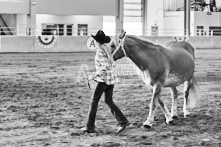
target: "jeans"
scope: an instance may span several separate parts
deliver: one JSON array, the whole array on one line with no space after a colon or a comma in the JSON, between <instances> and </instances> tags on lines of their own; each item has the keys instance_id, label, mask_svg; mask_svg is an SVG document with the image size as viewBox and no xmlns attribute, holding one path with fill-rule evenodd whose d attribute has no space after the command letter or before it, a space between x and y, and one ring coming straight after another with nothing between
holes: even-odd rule
<instances>
[{"instance_id":1,"label":"jeans","mask_svg":"<svg viewBox=\"0 0 221 147\"><path fill-rule=\"evenodd\" d=\"M127 123L128 123L128 121L124 115L118 107L113 101L112 97L113 95L113 91L114 85L108 85L104 82L98 82L97 86L94 92L89 109L87 120L86 128L89 129L94 129L95 127L95 121L97 110L98 104L101 97L104 92L105 94L105 102L109 107L112 113L115 117L119 124L119 125L123 125Z\"/></svg>"}]
</instances>

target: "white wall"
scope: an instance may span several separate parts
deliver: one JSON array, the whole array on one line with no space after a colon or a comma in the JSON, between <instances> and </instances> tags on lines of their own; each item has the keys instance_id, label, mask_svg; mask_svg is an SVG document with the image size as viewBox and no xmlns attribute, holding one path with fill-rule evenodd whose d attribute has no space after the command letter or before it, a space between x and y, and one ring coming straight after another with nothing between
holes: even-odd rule
<instances>
[{"instance_id":1,"label":"white wall","mask_svg":"<svg viewBox=\"0 0 221 147\"><path fill-rule=\"evenodd\" d=\"M207 15L207 13L206 12L192 11L191 10L190 19L190 25L191 35L196 35L196 27L199 26L204 26L204 30L208 35L209 30L209 26L221 26L221 13L216 12L212 12L212 15ZM184 27L184 12L182 11L175 11L171 12L165 12L164 21L164 25L163 27L165 31L164 36L170 35L171 37L171 33L174 33L174 35L178 36L182 35Z\"/></svg>"},{"instance_id":2,"label":"white wall","mask_svg":"<svg viewBox=\"0 0 221 147\"><path fill-rule=\"evenodd\" d=\"M106 15L117 16L118 14L118 0L37 0L37 13L40 14L45 14L72 15Z\"/></svg>"},{"instance_id":3,"label":"white wall","mask_svg":"<svg viewBox=\"0 0 221 147\"><path fill-rule=\"evenodd\" d=\"M166 36L170 36L176 34L176 36L183 36L184 32L184 12L178 11L179 12L175 11L177 12L165 12L164 23L163 30L164 28L164 35Z\"/></svg>"},{"instance_id":4,"label":"white wall","mask_svg":"<svg viewBox=\"0 0 221 147\"><path fill-rule=\"evenodd\" d=\"M17 25L16 23L17 29L17 35L22 36L28 35L27 34L27 19L28 21L27 15L23 14L18 14L17 17Z\"/></svg>"},{"instance_id":5,"label":"white wall","mask_svg":"<svg viewBox=\"0 0 221 147\"><path fill-rule=\"evenodd\" d=\"M184 0L163 0L164 6L164 10L169 11L175 11L179 8L182 7L184 7Z\"/></svg>"},{"instance_id":6,"label":"white wall","mask_svg":"<svg viewBox=\"0 0 221 147\"><path fill-rule=\"evenodd\" d=\"M50 14L69 15L106 15L117 16L118 14L118 0L34 0L36 1L37 9L37 13L40 14ZM14 1L4 2L0 2L0 14L29 14L30 12L30 1L33 1L31 0L21 0L23 1L12 2Z\"/></svg>"},{"instance_id":7,"label":"white wall","mask_svg":"<svg viewBox=\"0 0 221 147\"><path fill-rule=\"evenodd\" d=\"M127 34L139 35L139 36L143 35L143 22L142 5L142 0L124 0L124 22L123 27L127 32Z\"/></svg>"},{"instance_id":8,"label":"white wall","mask_svg":"<svg viewBox=\"0 0 221 147\"><path fill-rule=\"evenodd\" d=\"M30 13L29 4L30 6L29 1L30 0L25 0L21 2L0 2L0 14L28 14Z\"/></svg>"},{"instance_id":9,"label":"white wall","mask_svg":"<svg viewBox=\"0 0 221 147\"><path fill-rule=\"evenodd\" d=\"M164 20L164 24L163 29L164 29L163 34L165 36L184 36L184 11L168 11L167 13L166 11L163 19ZM195 11L191 11L190 18L190 29L191 35L194 35L195 28L194 23L195 20L193 19L195 18L194 15Z\"/></svg>"},{"instance_id":10,"label":"white wall","mask_svg":"<svg viewBox=\"0 0 221 147\"><path fill-rule=\"evenodd\" d=\"M147 35L151 35L151 26L157 25L159 30L162 30L163 28L163 22L164 24L163 20L164 10L163 12L164 6L164 1L160 0L147 0L146 6L147 10L147 17L146 15L147 23Z\"/></svg>"},{"instance_id":11,"label":"white wall","mask_svg":"<svg viewBox=\"0 0 221 147\"><path fill-rule=\"evenodd\" d=\"M75 16L71 15L67 16L59 15L51 15L37 14L36 17L36 22L37 22L36 26L37 30L37 34L40 34L42 29L42 24L73 24L73 35L77 35L77 30L78 24L88 24L88 35L96 33L98 29L102 29L103 27L103 17L101 16Z\"/></svg>"},{"instance_id":12,"label":"white wall","mask_svg":"<svg viewBox=\"0 0 221 147\"><path fill-rule=\"evenodd\" d=\"M207 13L205 12L201 12L195 11L194 16L194 25L196 29L196 26L204 26L204 31L206 31L207 36L209 32L209 26L221 26L221 13L219 12L212 12L212 14L211 15L207 15Z\"/></svg>"},{"instance_id":13,"label":"white wall","mask_svg":"<svg viewBox=\"0 0 221 147\"><path fill-rule=\"evenodd\" d=\"M116 29L116 17L112 16L104 16L103 19L103 30L107 36L108 35L111 36L115 35Z\"/></svg>"}]
</instances>

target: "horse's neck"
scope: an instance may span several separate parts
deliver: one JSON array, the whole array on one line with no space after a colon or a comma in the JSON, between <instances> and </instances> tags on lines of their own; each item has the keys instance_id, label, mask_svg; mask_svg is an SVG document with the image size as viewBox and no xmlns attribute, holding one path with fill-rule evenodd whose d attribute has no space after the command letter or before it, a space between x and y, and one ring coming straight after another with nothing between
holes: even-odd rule
<instances>
[{"instance_id":1,"label":"horse's neck","mask_svg":"<svg viewBox=\"0 0 221 147\"><path fill-rule=\"evenodd\" d=\"M125 45L124 47L126 51L127 53L128 51L128 56L134 63L135 64L143 71L144 70L148 70L149 64L151 64L156 61L154 61L154 57L155 55L153 54L156 54L156 50L153 47L155 46L151 43L147 43L149 42L145 43L145 47L143 44L136 43L136 44Z\"/></svg>"}]
</instances>

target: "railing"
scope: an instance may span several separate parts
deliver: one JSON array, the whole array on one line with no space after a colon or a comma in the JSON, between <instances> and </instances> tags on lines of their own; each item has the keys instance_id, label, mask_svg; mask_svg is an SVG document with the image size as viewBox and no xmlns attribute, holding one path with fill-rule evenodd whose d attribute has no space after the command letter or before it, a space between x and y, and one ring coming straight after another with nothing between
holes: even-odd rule
<instances>
[{"instance_id":1,"label":"railing","mask_svg":"<svg viewBox=\"0 0 221 147\"><path fill-rule=\"evenodd\" d=\"M5 34L6 32L7 36L9 33L9 35L13 35L13 34L10 29L7 25L7 24L1 15L0 16L0 22L1 30L3 30Z\"/></svg>"},{"instance_id":2,"label":"railing","mask_svg":"<svg viewBox=\"0 0 221 147\"><path fill-rule=\"evenodd\" d=\"M30 36L49 35L68 36L91 36L91 34L96 34L97 31L102 28L92 28L84 29L72 28L71 30L63 29L36 29L24 27L17 27L19 28L11 27L0 27L0 35L3 34L8 34L9 36L10 31L13 35L18 36ZM184 36L184 29L161 29L153 30L149 29L145 30L129 29L125 31L127 32L127 34L135 35L140 36ZM215 29L210 29L206 31L207 30L199 29L191 30L190 35L193 36L221 36L221 29L219 29L213 28ZM104 31L107 35L111 36L115 35L115 30L111 28L103 28Z\"/></svg>"},{"instance_id":3,"label":"railing","mask_svg":"<svg viewBox=\"0 0 221 147\"><path fill-rule=\"evenodd\" d=\"M7 35L11 35L9 36L13 35L17 35L17 31L15 27L0 27L0 34L2 34L2 33Z\"/></svg>"}]
</instances>

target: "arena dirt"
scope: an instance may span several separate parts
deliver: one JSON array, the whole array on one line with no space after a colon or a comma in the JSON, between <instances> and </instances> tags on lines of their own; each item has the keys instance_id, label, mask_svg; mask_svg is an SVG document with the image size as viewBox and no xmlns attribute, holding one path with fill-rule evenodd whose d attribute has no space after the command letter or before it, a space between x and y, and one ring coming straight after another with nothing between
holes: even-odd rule
<instances>
[{"instance_id":1,"label":"arena dirt","mask_svg":"<svg viewBox=\"0 0 221 147\"><path fill-rule=\"evenodd\" d=\"M129 146L151 146L155 147L168 146L175 146L179 147L186 146L210 146L217 147L221 146L221 89L220 85L221 81L221 49L213 49L211 50L196 50L196 68L195 75L200 87L200 98L196 107L191 110L191 115L185 119L183 117L182 108L183 104L182 91L182 86L178 87L179 93L178 106L179 116L174 125L166 125L164 115L159 107L155 116L155 123L151 129L145 131L142 127L142 124L148 116L151 93L149 92L144 84L137 75L132 75L130 63L125 59L118 61L119 65L125 64L129 65L121 67L121 71L127 71L126 74L121 73L121 81L115 85L114 94L114 100L129 120L131 124L125 131L120 134L116 135L115 132L118 126L108 107L102 98L99 105L96 122L96 127L97 133L86 135L79 130L84 127L90 100L93 90L88 89L87 84L81 71L94 70L94 53L48 53L42 54L38 53L34 54L0 54L0 140L0 146L18 147L23 146L32 147L30 146L73 147L77 146L82 147L91 146L95 147L102 146L108 147ZM162 98L170 109L171 106L170 89L163 89ZM92 82L91 84L92 88L96 84Z\"/></svg>"}]
</instances>

